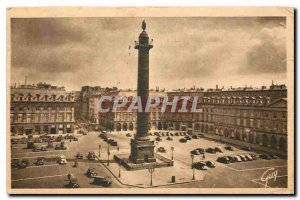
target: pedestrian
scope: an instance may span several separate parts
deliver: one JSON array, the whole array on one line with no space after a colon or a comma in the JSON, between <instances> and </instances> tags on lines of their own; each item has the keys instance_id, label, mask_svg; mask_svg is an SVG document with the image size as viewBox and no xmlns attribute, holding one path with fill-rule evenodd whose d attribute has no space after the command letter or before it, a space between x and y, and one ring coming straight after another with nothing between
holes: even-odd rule
<instances>
[{"instance_id":1,"label":"pedestrian","mask_svg":"<svg viewBox=\"0 0 300 200\"><path fill-rule=\"evenodd\" d=\"M203 154L203 160L205 160L205 154Z\"/></svg>"},{"instance_id":2,"label":"pedestrian","mask_svg":"<svg viewBox=\"0 0 300 200\"><path fill-rule=\"evenodd\" d=\"M71 175L72 174L68 173L67 177L70 182L71 179Z\"/></svg>"},{"instance_id":3,"label":"pedestrian","mask_svg":"<svg viewBox=\"0 0 300 200\"><path fill-rule=\"evenodd\" d=\"M70 138L70 144L72 140Z\"/></svg>"}]
</instances>

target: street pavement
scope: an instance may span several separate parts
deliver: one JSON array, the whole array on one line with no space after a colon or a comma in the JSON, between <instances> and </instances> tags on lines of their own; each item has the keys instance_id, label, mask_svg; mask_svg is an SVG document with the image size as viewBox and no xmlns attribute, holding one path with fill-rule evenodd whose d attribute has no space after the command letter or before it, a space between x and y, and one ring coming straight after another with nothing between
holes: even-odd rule
<instances>
[{"instance_id":1,"label":"street pavement","mask_svg":"<svg viewBox=\"0 0 300 200\"><path fill-rule=\"evenodd\" d=\"M30 163L26 169L12 169L12 188L63 188L68 182L66 177L68 173L72 173L78 180L81 188L100 188L103 186L94 185L91 178L86 177L85 173L89 167L95 168L98 174L102 176L108 176L113 182L111 187L133 187L150 186L150 173L146 170L129 172L122 168L120 179L118 175L119 166L113 161L113 155L121 153L130 153L130 137L125 136L128 132L116 132L108 133L108 136L118 142L119 152L117 147L109 147L110 154L109 158L110 162L109 168L107 168L108 152L108 144L98 137L101 132L90 132L86 135L78 135L79 141L74 141L64 140L68 150L54 150L43 152L33 152L27 148L25 144L17 144L12 146L12 158L28 158ZM287 160L283 159L269 160L260 159L241 163L223 164L216 161L217 157L225 155L240 154L245 154L250 152L234 147L235 151L228 151L224 150L224 153L212 154L206 153L205 161L214 161L216 164L216 168L210 168L204 171L200 170L196 170L196 182L192 182L192 171L191 166L192 160L189 152L195 148L224 147L225 144L203 138L190 140L186 143L180 143L179 140L182 136L173 136L173 141L168 141L165 136L161 142L155 143L157 147L163 146L168 152L160 154L171 159L171 147L174 147L174 158L175 166L158 169L153 173L153 186L167 187L194 188L242 188L257 188L267 186L261 179L262 174L268 169L273 168L278 171L278 177L275 181L269 180L267 187L287 187ZM89 151L94 151L97 156L99 156L99 148L101 163L94 161L88 161L86 157ZM56 158L60 155L65 155L69 161L67 165L58 165ZM78 160L79 167L75 168L73 166L77 152L84 154L84 160ZM36 166L34 163L39 156L46 157L45 166ZM188 182L180 184L170 184L171 174L181 174L183 176L177 175L177 181ZM195 156L193 161L203 161L203 156ZM150 138L155 140L155 135ZM181 169L181 172L176 172Z\"/></svg>"}]
</instances>

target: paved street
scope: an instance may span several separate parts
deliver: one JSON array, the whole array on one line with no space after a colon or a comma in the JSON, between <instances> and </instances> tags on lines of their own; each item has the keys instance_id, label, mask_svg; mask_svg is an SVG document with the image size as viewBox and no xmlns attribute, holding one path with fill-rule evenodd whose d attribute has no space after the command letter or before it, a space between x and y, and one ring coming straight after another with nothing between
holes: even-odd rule
<instances>
[{"instance_id":1,"label":"paved street","mask_svg":"<svg viewBox=\"0 0 300 200\"><path fill-rule=\"evenodd\" d=\"M33 152L29 149L25 149L26 145L22 144L14 144L12 148L12 158L29 158L29 166L25 169L12 169L12 188L62 188L68 183L67 178L68 173L72 174L79 180L80 188L93 187L102 187L92 183L93 179L86 177L85 173L88 168L92 167L96 169L98 175L105 176L109 176L113 183L111 187L133 187L138 186L138 179L141 186L149 187L150 177L149 172L145 170L128 172L121 168L122 177L118 179L118 166L113 160L113 155L121 153L130 153L130 137L125 136L127 132L120 132L108 133L109 137L114 139L118 142L119 150L115 147L110 146L110 164L107 168L108 150L108 144L99 138L99 132L91 132L86 135L77 135L79 141L74 141L64 140L68 150L54 150L43 152ZM192 175L190 151L196 148L221 147L223 150L224 144L203 138L190 140L185 143L180 143L179 140L182 136L173 136L173 141L169 141L163 136L161 142L156 143L156 147L163 147L168 151L165 153L159 153L171 159L171 147L174 146L174 167L160 168L156 169L153 175L154 186L161 185L160 187L196 187L201 188L210 187L248 187L265 187L265 183L261 179L262 174L270 168L274 168L278 170L277 181L269 180L268 187L286 187L287 183L287 161L283 159L266 160L260 159L252 161L238 163L224 164L216 162L217 157L225 155L250 153L234 146L234 151L230 151L224 150L224 153L211 154L206 153L205 161L214 161L216 164L216 168L210 168L204 171L200 170L196 170L196 182L192 182ZM161 186L168 181L161 179L163 173L169 181L173 173L182 175L181 182L188 182L180 184L168 184ZM101 161L89 161L86 157L89 151L94 151L99 157L99 145L101 145L100 157ZM72 167L77 152L84 154L84 160L79 160L79 168ZM68 165L59 165L56 158L60 155L66 155L68 161ZM37 167L34 163L39 156L45 157L45 165ZM202 155L194 157L194 162L203 160ZM184 173L174 172L182 169ZM180 182L180 177L178 176L176 181ZM150 136L153 140L157 136Z\"/></svg>"}]
</instances>

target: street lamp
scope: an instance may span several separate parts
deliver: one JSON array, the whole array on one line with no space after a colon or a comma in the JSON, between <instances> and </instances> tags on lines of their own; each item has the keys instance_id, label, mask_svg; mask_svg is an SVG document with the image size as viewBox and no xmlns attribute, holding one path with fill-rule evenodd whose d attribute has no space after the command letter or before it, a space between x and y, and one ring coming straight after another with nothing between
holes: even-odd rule
<instances>
[{"instance_id":1,"label":"street lamp","mask_svg":"<svg viewBox=\"0 0 300 200\"><path fill-rule=\"evenodd\" d=\"M121 161L117 162L119 163L119 174L118 176L120 179L121 175Z\"/></svg>"},{"instance_id":2,"label":"street lamp","mask_svg":"<svg viewBox=\"0 0 300 200\"><path fill-rule=\"evenodd\" d=\"M171 160L173 160L173 155L174 147L172 145L171 149L172 155Z\"/></svg>"},{"instance_id":3,"label":"street lamp","mask_svg":"<svg viewBox=\"0 0 300 200\"><path fill-rule=\"evenodd\" d=\"M149 166L148 170L151 175L151 180L150 184L152 187L153 183L153 173L155 170L156 169L152 166Z\"/></svg>"},{"instance_id":4,"label":"street lamp","mask_svg":"<svg viewBox=\"0 0 300 200\"><path fill-rule=\"evenodd\" d=\"M193 166L194 162L193 163L194 159L194 155L192 154L191 153L192 163L193 177L192 179L195 180L195 176L194 165Z\"/></svg>"},{"instance_id":5,"label":"street lamp","mask_svg":"<svg viewBox=\"0 0 300 200\"><path fill-rule=\"evenodd\" d=\"M99 145L99 159L101 155L100 151L101 153L101 145Z\"/></svg>"},{"instance_id":6,"label":"street lamp","mask_svg":"<svg viewBox=\"0 0 300 200\"><path fill-rule=\"evenodd\" d=\"M109 166L109 161L110 151L109 146L110 146L108 142L108 146L107 153L108 155L107 166Z\"/></svg>"}]
</instances>

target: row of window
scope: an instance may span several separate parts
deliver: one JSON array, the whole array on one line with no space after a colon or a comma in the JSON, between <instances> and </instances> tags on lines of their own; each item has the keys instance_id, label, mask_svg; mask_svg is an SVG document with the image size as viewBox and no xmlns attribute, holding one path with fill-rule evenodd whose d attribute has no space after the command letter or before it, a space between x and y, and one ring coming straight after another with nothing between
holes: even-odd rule
<instances>
[{"instance_id":1,"label":"row of window","mask_svg":"<svg viewBox=\"0 0 300 200\"><path fill-rule=\"evenodd\" d=\"M59 113L57 114L18 114L10 114L10 118L11 122L18 122L20 123L25 122L29 123L34 122L67 122L72 121L72 115L71 113L67 113L65 116L64 113Z\"/></svg>"},{"instance_id":2,"label":"row of window","mask_svg":"<svg viewBox=\"0 0 300 200\"><path fill-rule=\"evenodd\" d=\"M55 111L72 111L72 107L64 107L60 106L56 107L12 107L14 106L10 107L10 110L13 111L46 111L50 110Z\"/></svg>"}]
</instances>

